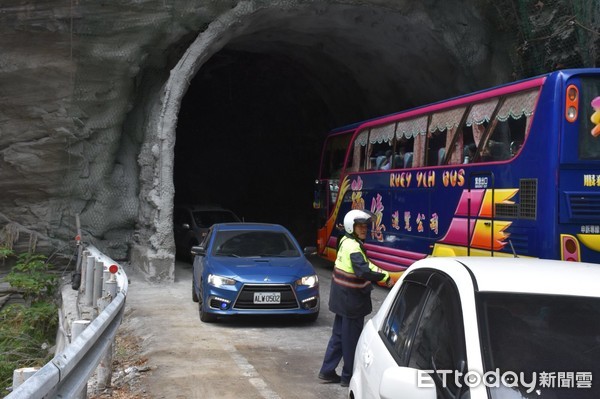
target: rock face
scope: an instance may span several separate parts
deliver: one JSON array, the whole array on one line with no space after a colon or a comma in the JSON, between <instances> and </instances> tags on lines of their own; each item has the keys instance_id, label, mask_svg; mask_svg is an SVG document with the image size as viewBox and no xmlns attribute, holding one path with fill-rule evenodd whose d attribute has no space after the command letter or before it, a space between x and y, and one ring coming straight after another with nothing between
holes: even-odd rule
<instances>
[{"instance_id":1,"label":"rock face","mask_svg":"<svg viewBox=\"0 0 600 399\"><path fill-rule=\"evenodd\" d=\"M6 0L0 8L0 227L4 227L6 241L18 246L35 246L49 252L70 243L74 236L76 215L80 215L83 237L117 260L128 258L155 280L173 280L174 250L172 228L174 150L180 106L194 77L214 55L251 53L280 57L302 72L307 87L319 96L323 106L322 124L313 128L325 129L512 80L507 31L496 31L494 21L497 10L484 1L336 0L246 0L145 0L118 2Z\"/></svg>"}]
</instances>

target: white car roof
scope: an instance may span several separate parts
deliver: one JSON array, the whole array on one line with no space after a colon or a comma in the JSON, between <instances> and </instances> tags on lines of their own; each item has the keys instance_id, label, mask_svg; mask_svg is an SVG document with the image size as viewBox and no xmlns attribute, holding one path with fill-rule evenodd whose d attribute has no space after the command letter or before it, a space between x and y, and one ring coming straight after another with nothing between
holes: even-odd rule
<instances>
[{"instance_id":1,"label":"white car roof","mask_svg":"<svg viewBox=\"0 0 600 399\"><path fill-rule=\"evenodd\" d=\"M596 264L524 258L458 257L451 258L443 257L431 257L414 263L412 268L430 267L442 270L451 276L462 274L466 268L474 279L478 291L567 295L577 296L600 297L600 265Z\"/></svg>"}]
</instances>

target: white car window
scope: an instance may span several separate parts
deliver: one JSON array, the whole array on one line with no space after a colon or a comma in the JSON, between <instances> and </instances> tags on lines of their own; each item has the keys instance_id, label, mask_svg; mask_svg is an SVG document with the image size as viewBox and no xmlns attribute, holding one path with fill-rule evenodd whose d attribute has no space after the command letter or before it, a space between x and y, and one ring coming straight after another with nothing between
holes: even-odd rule
<instances>
[{"instance_id":1,"label":"white car window","mask_svg":"<svg viewBox=\"0 0 600 399\"><path fill-rule=\"evenodd\" d=\"M465 373L467 371L463 321L458 293L453 284L437 273L430 281L428 285L429 294L425 303L410 351L408 362L408 367L424 370L440 370ZM443 384L443 374L434 372L432 376L438 388L438 398L456 398L460 389L452 373ZM465 395L466 384L460 384L465 388L459 395Z\"/></svg>"},{"instance_id":2,"label":"white car window","mask_svg":"<svg viewBox=\"0 0 600 399\"><path fill-rule=\"evenodd\" d=\"M520 294L510 293L479 293L477 299L481 305L480 323L483 333L484 364L486 371L495 370L508 371L523 375L525 380L539 383L534 391L520 383L512 387L490 388L491 397L495 399L514 398L545 398L566 397L570 399L599 398L595 377L598 373L600 353L600 298L576 297L561 295ZM549 382L542 385L544 380Z\"/></svg>"},{"instance_id":3,"label":"white car window","mask_svg":"<svg viewBox=\"0 0 600 399\"><path fill-rule=\"evenodd\" d=\"M401 289L384 325L381 333L384 341L397 362L399 366L405 366L407 362L407 352L411 342L420 315L427 289L425 285L411 282L407 282Z\"/></svg>"}]
</instances>

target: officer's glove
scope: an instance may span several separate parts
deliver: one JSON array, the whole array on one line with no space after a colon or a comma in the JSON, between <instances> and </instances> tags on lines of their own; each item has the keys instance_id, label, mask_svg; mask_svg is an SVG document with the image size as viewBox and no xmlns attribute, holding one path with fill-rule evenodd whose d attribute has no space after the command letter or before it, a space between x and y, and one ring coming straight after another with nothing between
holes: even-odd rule
<instances>
[{"instance_id":1,"label":"officer's glove","mask_svg":"<svg viewBox=\"0 0 600 399\"><path fill-rule=\"evenodd\" d=\"M394 283L390 276L388 275L387 279L384 282L385 286L389 288L391 288L394 284Z\"/></svg>"}]
</instances>

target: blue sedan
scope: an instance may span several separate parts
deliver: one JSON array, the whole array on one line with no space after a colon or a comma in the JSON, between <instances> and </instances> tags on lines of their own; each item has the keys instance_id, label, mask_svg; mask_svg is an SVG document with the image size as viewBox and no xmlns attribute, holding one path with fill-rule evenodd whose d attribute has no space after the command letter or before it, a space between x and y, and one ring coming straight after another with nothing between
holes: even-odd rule
<instances>
[{"instance_id":1,"label":"blue sedan","mask_svg":"<svg viewBox=\"0 0 600 399\"><path fill-rule=\"evenodd\" d=\"M202 243L191 250L194 255L193 270L192 299L199 304L199 311L201 322L213 322L220 316L249 314L256 315L276 314L299 315L311 321L317 320L320 307L318 278L313 267L307 259L296 240L288 230L282 226L273 224L247 223L225 223L213 225Z\"/></svg>"}]
</instances>

